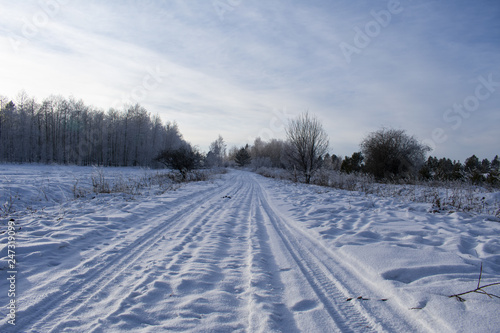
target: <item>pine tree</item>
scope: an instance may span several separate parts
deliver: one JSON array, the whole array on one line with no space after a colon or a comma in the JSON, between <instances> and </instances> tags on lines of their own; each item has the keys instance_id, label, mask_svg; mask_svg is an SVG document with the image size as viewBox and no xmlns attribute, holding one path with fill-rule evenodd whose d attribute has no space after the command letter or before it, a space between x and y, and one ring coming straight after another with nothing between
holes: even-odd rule
<instances>
[{"instance_id":1,"label":"pine tree","mask_svg":"<svg viewBox=\"0 0 500 333\"><path fill-rule=\"evenodd\" d=\"M486 180L490 185L492 185L496 186L500 185L500 161L498 155L496 155L490 165L490 170Z\"/></svg>"},{"instance_id":2,"label":"pine tree","mask_svg":"<svg viewBox=\"0 0 500 333\"><path fill-rule=\"evenodd\" d=\"M491 163L490 168L491 166L491 170L496 171L500 171L500 162L499 157L500 156L496 155Z\"/></svg>"},{"instance_id":3,"label":"pine tree","mask_svg":"<svg viewBox=\"0 0 500 333\"><path fill-rule=\"evenodd\" d=\"M251 157L247 150L248 146L248 144L245 148L241 148L237 153L235 157L235 162L236 162L238 166L243 167L251 163Z\"/></svg>"}]
</instances>

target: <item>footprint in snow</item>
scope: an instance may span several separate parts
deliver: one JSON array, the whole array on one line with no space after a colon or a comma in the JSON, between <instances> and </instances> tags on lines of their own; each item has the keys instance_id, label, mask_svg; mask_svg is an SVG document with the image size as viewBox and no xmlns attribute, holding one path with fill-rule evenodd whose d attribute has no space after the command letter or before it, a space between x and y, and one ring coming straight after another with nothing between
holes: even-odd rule
<instances>
[{"instance_id":1,"label":"footprint in snow","mask_svg":"<svg viewBox=\"0 0 500 333\"><path fill-rule=\"evenodd\" d=\"M313 300L302 300L297 303L291 308L293 311L297 311L299 312L311 310L317 307L317 302Z\"/></svg>"}]
</instances>

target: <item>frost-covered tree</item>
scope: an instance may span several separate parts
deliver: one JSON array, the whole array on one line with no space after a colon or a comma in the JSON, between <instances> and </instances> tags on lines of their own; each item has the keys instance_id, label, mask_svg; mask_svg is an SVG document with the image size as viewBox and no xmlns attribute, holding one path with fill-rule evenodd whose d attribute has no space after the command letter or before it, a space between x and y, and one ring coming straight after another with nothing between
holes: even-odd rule
<instances>
[{"instance_id":1,"label":"frost-covered tree","mask_svg":"<svg viewBox=\"0 0 500 333\"><path fill-rule=\"evenodd\" d=\"M226 145L223 138L219 135L218 139L211 143L209 147L209 151L207 154L206 159L206 163L208 167L218 167L223 166L226 155Z\"/></svg>"},{"instance_id":2,"label":"frost-covered tree","mask_svg":"<svg viewBox=\"0 0 500 333\"><path fill-rule=\"evenodd\" d=\"M0 161L23 163L50 163L88 165L123 166L136 165L151 166L159 152L167 147L179 147L183 140L176 124L169 123L163 124L158 116L152 117L147 110L139 105L130 106L123 110L110 109L106 112L84 104L82 100L66 99L60 96L50 96L39 103L22 91L14 102L2 97L0 99Z\"/></svg>"},{"instance_id":3,"label":"frost-covered tree","mask_svg":"<svg viewBox=\"0 0 500 333\"><path fill-rule=\"evenodd\" d=\"M301 172L303 174L306 183L310 183L311 178L321 165L321 161L328 150L329 142L328 137L319 120L315 117L306 112L296 118L289 121L286 131L288 142L287 156L290 166Z\"/></svg>"},{"instance_id":4,"label":"frost-covered tree","mask_svg":"<svg viewBox=\"0 0 500 333\"><path fill-rule=\"evenodd\" d=\"M265 167L270 167L281 168L285 167L284 162L284 155L286 143L283 140L273 139L268 142L264 141L259 137L254 140L254 144L250 149L250 154L252 158L252 165L254 168Z\"/></svg>"},{"instance_id":5,"label":"frost-covered tree","mask_svg":"<svg viewBox=\"0 0 500 333\"><path fill-rule=\"evenodd\" d=\"M333 154L331 157L332 165L332 169L337 171L341 169L341 166L343 161L342 157L336 156L338 155Z\"/></svg>"},{"instance_id":6,"label":"frost-covered tree","mask_svg":"<svg viewBox=\"0 0 500 333\"><path fill-rule=\"evenodd\" d=\"M227 158L230 161L234 161L235 157L238 152L240 148L239 148L235 145L228 149Z\"/></svg>"}]
</instances>

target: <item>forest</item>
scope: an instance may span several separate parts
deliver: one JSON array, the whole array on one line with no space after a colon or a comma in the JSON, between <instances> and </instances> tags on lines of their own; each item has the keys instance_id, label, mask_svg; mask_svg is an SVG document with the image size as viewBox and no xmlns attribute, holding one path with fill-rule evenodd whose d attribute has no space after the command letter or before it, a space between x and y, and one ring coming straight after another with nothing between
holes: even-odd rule
<instances>
[{"instance_id":1,"label":"forest","mask_svg":"<svg viewBox=\"0 0 500 333\"><path fill-rule=\"evenodd\" d=\"M48 163L82 165L121 166L151 166L159 152L166 147L177 147L185 143L175 122L163 123L159 116L150 114L146 109L137 104L121 111L110 109L106 112L87 105L83 101L72 98L66 99L59 96L54 96L44 99L42 103L37 103L34 99L21 92L15 103L5 98L0 98L0 161L16 163Z\"/></svg>"}]
</instances>

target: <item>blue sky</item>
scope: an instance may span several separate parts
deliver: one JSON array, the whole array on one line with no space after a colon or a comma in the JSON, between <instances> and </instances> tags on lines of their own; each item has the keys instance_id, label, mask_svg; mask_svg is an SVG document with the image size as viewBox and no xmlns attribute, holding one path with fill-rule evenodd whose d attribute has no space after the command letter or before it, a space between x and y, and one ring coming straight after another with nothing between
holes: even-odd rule
<instances>
[{"instance_id":1,"label":"blue sky","mask_svg":"<svg viewBox=\"0 0 500 333\"><path fill-rule=\"evenodd\" d=\"M317 116L330 136L331 153L348 156L359 149L359 143L369 133L384 127L403 129L433 147L432 155L462 160L474 154L490 159L500 151L500 1L483 1L283 1L217 0L192 1L170 0L87 1L67 0L13 1L0 0L0 94L14 99L21 89L40 101L52 94L75 97L102 109L137 102L166 120L177 121L185 138L204 149L221 134L229 146L252 143L254 138L285 138L284 126L289 118L308 110Z\"/></svg>"}]
</instances>

